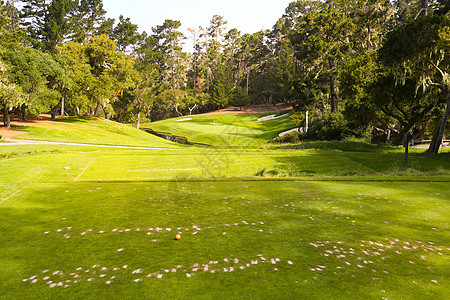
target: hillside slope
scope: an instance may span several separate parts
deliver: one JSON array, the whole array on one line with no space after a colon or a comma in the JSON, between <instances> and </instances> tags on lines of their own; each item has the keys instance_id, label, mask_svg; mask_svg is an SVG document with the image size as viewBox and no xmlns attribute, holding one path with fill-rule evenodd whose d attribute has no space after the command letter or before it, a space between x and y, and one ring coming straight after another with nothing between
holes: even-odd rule
<instances>
[{"instance_id":1,"label":"hillside slope","mask_svg":"<svg viewBox=\"0 0 450 300\"><path fill-rule=\"evenodd\" d=\"M57 142L65 142L104 145L126 146L163 147L173 147L177 148L181 146L171 142L137 129L130 125L118 123L108 120L96 118L67 117L69 118L58 119L54 121L44 120L46 121L35 121L27 123L20 123L20 125L13 125L13 130L25 132L16 138L31 140L35 140Z\"/></svg>"}]
</instances>

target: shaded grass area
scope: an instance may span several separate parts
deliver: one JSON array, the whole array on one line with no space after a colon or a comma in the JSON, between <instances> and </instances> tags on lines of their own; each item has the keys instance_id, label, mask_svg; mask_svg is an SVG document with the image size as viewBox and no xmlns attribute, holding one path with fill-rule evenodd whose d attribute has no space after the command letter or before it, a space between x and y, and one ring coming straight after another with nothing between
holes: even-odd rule
<instances>
[{"instance_id":1,"label":"shaded grass area","mask_svg":"<svg viewBox=\"0 0 450 300\"><path fill-rule=\"evenodd\" d=\"M322 141L304 142L293 144L277 144L275 143L268 146L270 149L285 150L293 150L316 149L331 149L344 151L367 152L379 152L394 151L398 151L399 147L383 144L371 144L366 142L360 141L353 141L349 140L347 141Z\"/></svg>"},{"instance_id":2,"label":"shaded grass area","mask_svg":"<svg viewBox=\"0 0 450 300\"><path fill-rule=\"evenodd\" d=\"M207 145L219 147L258 147L277 136L281 132L295 127L288 115L277 119L262 121L258 121L259 118L270 114L266 113L259 114L239 115L203 115L187 116L150 123L142 123L142 129L151 129L159 134L172 135L172 136L185 138L191 143ZM277 117L288 113L292 110L276 112Z\"/></svg>"},{"instance_id":3,"label":"shaded grass area","mask_svg":"<svg viewBox=\"0 0 450 300\"><path fill-rule=\"evenodd\" d=\"M13 129L29 132L28 134L20 136L20 139L40 140L56 142L64 142L109 145L134 146L161 147L169 147L173 148L180 147L179 145L139 130L130 125L115 122L97 118L67 117L69 118L59 119L53 122L38 124L30 124L30 126L14 126Z\"/></svg>"},{"instance_id":4,"label":"shaded grass area","mask_svg":"<svg viewBox=\"0 0 450 300\"><path fill-rule=\"evenodd\" d=\"M397 299L444 299L449 292L448 225L449 194L448 183L409 183L355 182L174 182L150 183L52 183L31 185L0 205L0 290L2 299L25 299L59 298L70 299L109 297L128 299L146 295L157 298L274 298L281 299L304 298L362 299L383 297ZM181 241L174 241L174 235L180 231L182 236Z\"/></svg>"}]
</instances>

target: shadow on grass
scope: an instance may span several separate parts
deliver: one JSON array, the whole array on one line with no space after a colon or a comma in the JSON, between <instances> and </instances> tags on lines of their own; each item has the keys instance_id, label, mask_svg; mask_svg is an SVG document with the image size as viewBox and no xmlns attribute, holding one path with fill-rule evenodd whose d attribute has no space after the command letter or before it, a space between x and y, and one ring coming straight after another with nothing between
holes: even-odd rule
<instances>
[{"instance_id":1,"label":"shadow on grass","mask_svg":"<svg viewBox=\"0 0 450 300\"><path fill-rule=\"evenodd\" d=\"M89 116L84 116L86 117L67 117L59 119L54 120L55 122L64 123L89 123L93 121L103 121L101 118Z\"/></svg>"},{"instance_id":2,"label":"shadow on grass","mask_svg":"<svg viewBox=\"0 0 450 300\"><path fill-rule=\"evenodd\" d=\"M363 142L353 141L314 141L312 142L304 142L297 144L289 144L273 145L272 147L275 149L334 149L343 151L366 152L380 152L390 150L394 150L396 151L400 149L400 147L390 145L380 144L372 144Z\"/></svg>"}]
</instances>

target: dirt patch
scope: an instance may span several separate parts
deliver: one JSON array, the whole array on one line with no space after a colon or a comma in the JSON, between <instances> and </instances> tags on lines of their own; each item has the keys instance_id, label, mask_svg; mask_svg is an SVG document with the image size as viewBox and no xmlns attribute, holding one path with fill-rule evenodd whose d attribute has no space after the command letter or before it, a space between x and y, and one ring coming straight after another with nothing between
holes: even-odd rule
<instances>
[{"instance_id":1,"label":"dirt patch","mask_svg":"<svg viewBox=\"0 0 450 300\"><path fill-rule=\"evenodd\" d=\"M7 129L4 127L0 127L0 136L2 136L2 138L10 138L18 136L27 134L27 132L15 130L13 129Z\"/></svg>"},{"instance_id":2,"label":"dirt patch","mask_svg":"<svg viewBox=\"0 0 450 300\"><path fill-rule=\"evenodd\" d=\"M51 117L50 115L42 114L43 115L35 116L27 116L27 120L25 121L20 121L19 117L16 115L10 115L11 121L11 125L14 126L31 126L39 124L52 123ZM4 126L0 126L0 135L4 138L10 138L18 136L27 134L27 132L12 129L8 129ZM3 120L3 115L0 115L0 120Z\"/></svg>"},{"instance_id":3,"label":"dirt patch","mask_svg":"<svg viewBox=\"0 0 450 300\"><path fill-rule=\"evenodd\" d=\"M271 104L257 105L239 108L240 107L235 107L231 106L224 109L219 110L211 112L205 113L202 115L224 114L245 114L264 113L268 113L292 109L293 107L291 103L283 103L274 105Z\"/></svg>"},{"instance_id":4,"label":"dirt patch","mask_svg":"<svg viewBox=\"0 0 450 300\"><path fill-rule=\"evenodd\" d=\"M38 116L28 116L26 117L26 121L21 121L17 115L10 115L11 123L11 125L18 126L27 126L32 125L37 123L39 124L50 123L55 122L51 120L51 116L46 114L42 114ZM0 120L3 120L3 115L0 114Z\"/></svg>"}]
</instances>

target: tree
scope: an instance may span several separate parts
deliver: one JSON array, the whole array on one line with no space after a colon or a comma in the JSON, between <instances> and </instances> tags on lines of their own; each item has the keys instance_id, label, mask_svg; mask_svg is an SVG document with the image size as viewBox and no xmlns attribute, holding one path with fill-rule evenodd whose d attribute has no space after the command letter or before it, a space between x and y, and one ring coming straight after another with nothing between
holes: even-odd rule
<instances>
[{"instance_id":1,"label":"tree","mask_svg":"<svg viewBox=\"0 0 450 300\"><path fill-rule=\"evenodd\" d=\"M72 0L53 0L46 8L43 20L41 31L43 42L43 48L51 52L55 51L56 46L61 44L65 38L70 32L71 27L70 24L70 15L75 7L75 2Z\"/></svg>"},{"instance_id":2,"label":"tree","mask_svg":"<svg viewBox=\"0 0 450 300\"><path fill-rule=\"evenodd\" d=\"M181 21L171 20L165 20L163 25L159 25L153 28L153 38L157 45L156 51L159 52L158 62L160 71L160 82L166 85L171 89L178 89L186 86L186 70L187 66L186 55L182 52L181 43L185 37L178 29L181 25Z\"/></svg>"},{"instance_id":3,"label":"tree","mask_svg":"<svg viewBox=\"0 0 450 300\"><path fill-rule=\"evenodd\" d=\"M21 0L22 6L20 13L21 22L21 26L25 28L28 37L30 41L36 48L40 47L41 43L43 39L42 32L44 21L45 12L48 6L45 0Z\"/></svg>"},{"instance_id":4,"label":"tree","mask_svg":"<svg viewBox=\"0 0 450 300\"><path fill-rule=\"evenodd\" d=\"M67 95L65 99L66 104L74 108L74 115L80 115L83 108L86 108L86 114L92 114L88 107L92 106L91 102L93 98L91 91L93 90L94 84L94 78L91 72L91 67L89 64L85 51L86 46L76 42L69 42L59 48L57 46L58 56L65 61L62 64L63 66L70 65L65 68L65 74L69 77L72 84L66 89ZM65 57L69 58L66 61Z\"/></svg>"},{"instance_id":5,"label":"tree","mask_svg":"<svg viewBox=\"0 0 450 300\"><path fill-rule=\"evenodd\" d=\"M219 109L224 107L228 105L228 104L232 98L233 93L232 91L233 87L233 83L231 78L230 71L225 65L220 66L219 64L213 72L213 76L214 78L210 90L211 98L211 102Z\"/></svg>"},{"instance_id":6,"label":"tree","mask_svg":"<svg viewBox=\"0 0 450 300\"><path fill-rule=\"evenodd\" d=\"M151 114L153 120L158 120L170 117L177 117L183 115L181 110L184 108L184 100L188 94L181 90L175 89L173 90L166 90L156 96L155 100Z\"/></svg>"},{"instance_id":7,"label":"tree","mask_svg":"<svg viewBox=\"0 0 450 300\"><path fill-rule=\"evenodd\" d=\"M393 21L395 11L393 6L389 1L379 0L363 0L358 3L358 8L355 15L354 20L356 26L355 31L355 35L353 38L356 48L360 48L360 53L361 51L363 56L365 51L369 52L378 49L384 36L392 25L392 19Z\"/></svg>"},{"instance_id":8,"label":"tree","mask_svg":"<svg viewBox=\"0 0 450 300\"><path fill-rule=\"evenodd\" d=\"M9 129L11 125L10 120L9 111L14 108L22 104L26 99L26 95L22 91L20 87L14 84L10 83L7 77L6 70L7 72L7 67L0 59L0 104L2 108L4 125Z\"/></svg>"},{"instance_id":9,"label":"tree","mask_svg":"<svg viewBox=\"0 0 450 300\"><path fill-rule=\"evenodd\" d=\"M119 22L113 30L111 35L111 39L117 41L117 45L118 51L125 52L130 45L135 45L139 37L137 31L138 26L131 23L130 18L124 18L121 14L119 18Z\"/></svg>"},{"instance_id":10,"label":"tree","mask_svg":"<svg viewBox=\"0 0 450 300\"><path fill-rule=\"evenodd\" d=\"M26 112L27 113L36 115L40 113L47 112L59 103L61 99L61 94L55 88L58 82L63 81L63 70L60 64L53 59L52 55L41 52L41 51L29 48L24 48L17 44L9 44L5 49L1 55L2 59L9 64L10 67L8 71L9 81L14 84L20 86L23 92L27 94L26 102L22 102L21 106L17 108L20 116L24 121Z\"/></svg>"},{"instance_id":11,"label":"tree","mask_svg":"<svg viewBox=\"0 0 450 300\"><path fill-rule=\"evenodd\" d=\"M197 79L198 75L197 71L198 61L200 53L200 46L198 43L198 35L201 31L201 28L188 28L188 32L189 30L192 34L192 38L194 47L194 52L192 56L192 60L193 68L192 73L193 81L192 79L193 84L192 88L197 88Z\"/></svg>"},{"instance_id":12,"label":"tree","mask_svg":"<svg viewBox=\"0 0 450 300\"><path fill-rule=\"evenodd\" d=\"M78 4L74 10L73 18L71 24L72 28L74 32L71 40L83 43L91 37L97 35L98 28L102 26L105 22L105 16L106 12L103 8L103 0L81 0ZM106 34L103 32L99 34Z\"/></svg>"},{"instance_id":13,"label":"tree","mask_svg":"<svg viewBox=\"0 0 450 300\"><path fill-rule=\"evenodd\" d=\"M295 55L297 59L308 63L308 71L316 74L316 77L321 76L327 76L327 81L331 112L337 112L339 101L337 79L339 69L343 59L351 49L350 34L354 30L354 26L350 17L334 7L333 2L327 2L322 10L318 11L314 11L301 17L301 24L300 28L290 35L290 39L292 42L296 51Z\"/></svg>"},{"instance_id":14,"label":"tree","mask_svg":"<svg viewBox=\"0 0 450 300\"><path fill-rule=\"evenodd\" d=\"M241 87L237 87L239 88L235 89L230 102L232 105L237 106L241 109L243 106L247 106L251 101L251 96L247 94L246 89Z\"/></svg>"},{"instance_id":15,"label":"tree","mask_svg":"<svg viewBox=\"0 0 450 300\"><path fill-rule=\"evenodd\" d=\"M210 26L203 30L203 34L200 35L203 40L202 45L203 51L200 62L201 77L205 79L206 89L209 91L212 83L214 79L213 70L219 65L223 63L221 55L222 51L222 44L227 22L225 21L223 17L218 15L214 15L210 22Z\"/></svg>"},{"instance_id":16,"label":"tree","mask_svg":"<svg viewBox=\"0 0 450 300\"><path fill-rule=\"evenodd\" d=\"M383 46L380 50L380 56L383 63L392 70L396 76L397 82L405 84L407 77L413 77L416 81L415 90L422 89L423 92L435 93L438 97L437 105L445 104L446 108L442 115L441 121L438 125L429 148L427 152L437 153L441 144L445 128L450 111L450 98L449 63L450 40L448 33L450 30L450 14L448 13L444 16L433 16L423 17L399 27L389 33Z\"/></svg>"},{"instance_id":17,"label":"tree","mask_svg":"<svg viewBox=\"0 0 450 300\"><path fill-rule=\"evenodd\" d=\"M382 66L378 63L376 51L371 51L352 58L348 60L340 73L339 78L341 85L340 94L345 102L343 113L350 129L363 135L366 131L378 126L386 130L390 129L391 119L396 117L391 112L395 110L395 106L391 105L393 101L389 101L383 102L386 98L393 99L393 95L398 91L394 85L382 86L381 77L386 76L383 72ZM410 112L409 106L402 106L401 110ZM400 121L403 122L407 116L406 116ZM411 95L405 95L406 98ZM384 115L383 111L388 113Z\"/></svg>"},{"instance_id":18,"label":"tree","mask_svg":"<svg viewBox=\"0 0 450 300\"><path fill-rule=\"evenodd\" d=\"M113 114L112 107L112 102L126 90L135 86L139 79L138 73L134 68L134 61L131 56L116 51L116 42L103 35L91 38L88 43L84 45L74 42L70 42L62 47L58 48L61 54L65 54L69 56L76 62L73 67L73 80L77 88L77 93L72 93L72 97L77 100L78 104L86 106L87 113L95 116L99 115L101 108L106 118Z\"/></svg>"}]
</instances>

